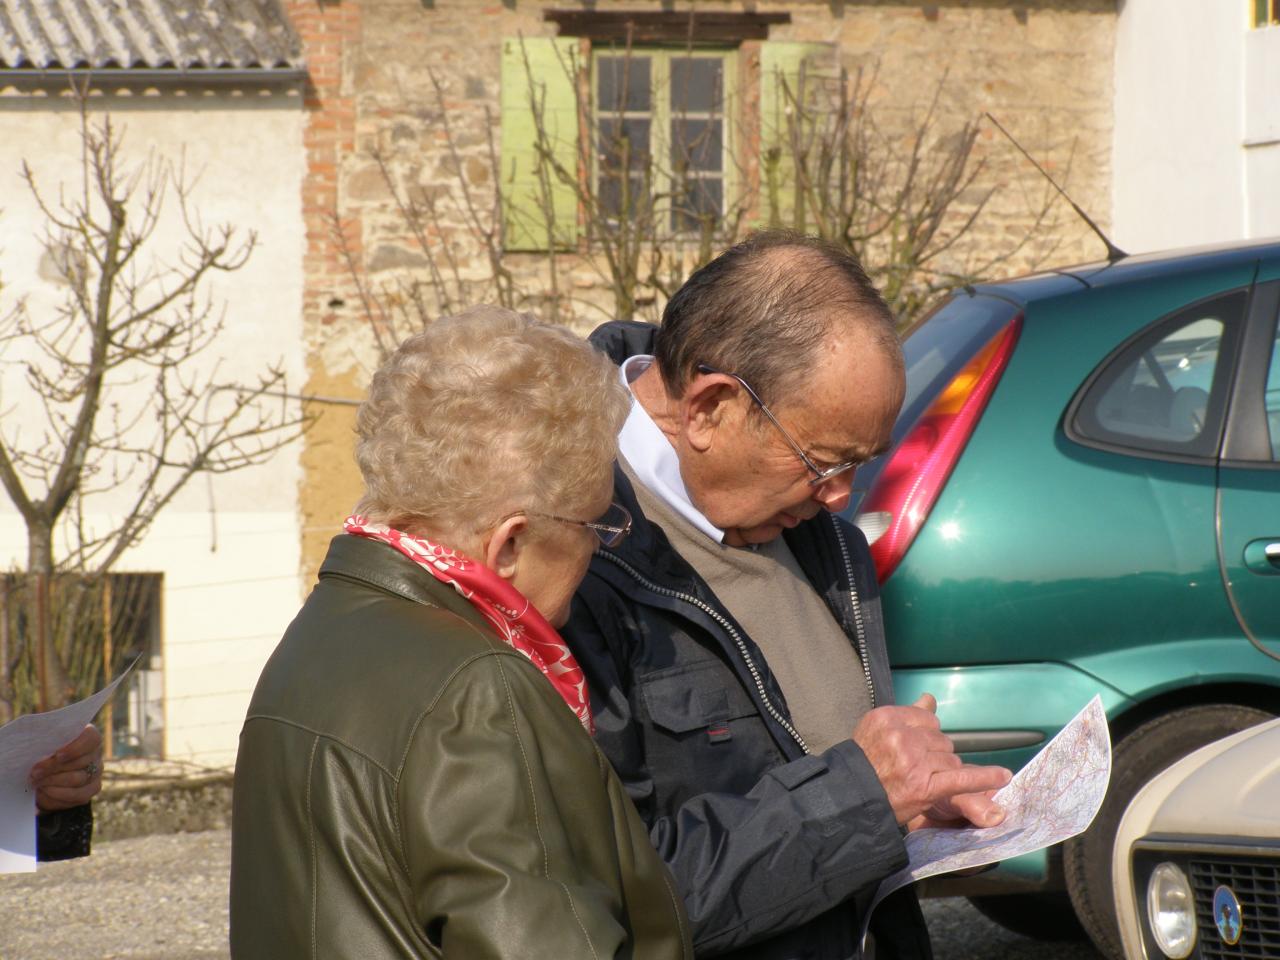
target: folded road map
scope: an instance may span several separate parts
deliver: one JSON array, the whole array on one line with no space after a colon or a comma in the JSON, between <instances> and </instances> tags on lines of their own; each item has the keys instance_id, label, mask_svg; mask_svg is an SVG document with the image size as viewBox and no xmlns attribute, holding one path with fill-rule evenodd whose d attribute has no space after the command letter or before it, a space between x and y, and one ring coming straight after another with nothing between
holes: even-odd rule
<instances>
[{"instance_id":1,"label":"folded road map","mask_svg":"<svg viewBox=\"0 0 1280 960\"><path fill-rule=\"evenodd\" d=\"M987 828L926 828L908 833L905 842L909 858L908 866L882 882L864 921L863 936L875 905L901 886L934 875L983 866L1046 848L1085 831L1099 810L1108 785L1111 771L1111 746L1107 719L1099 696L1095 696L1066 726L993 797L1006 810L1006 818L999 826Z\"/></svg>"}]
</instances>

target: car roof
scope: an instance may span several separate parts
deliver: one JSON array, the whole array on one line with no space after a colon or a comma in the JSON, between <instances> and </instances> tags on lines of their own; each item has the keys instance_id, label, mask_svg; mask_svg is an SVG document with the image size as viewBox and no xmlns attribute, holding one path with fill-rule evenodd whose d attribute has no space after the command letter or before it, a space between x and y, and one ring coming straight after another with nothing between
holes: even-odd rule
<instances>
[{"instance_id":1,"label":"car roof","mask_svg":"<svg viewBox=\"0 0 1280 960\"><path fill-rule=\"evenodd\" d=\"M1274 237L1131 255L1110 264L1105 260L1053 269L1009 280L970 285L966 291L987 293L1024 304L1062 295L1072 291L1108 286L1153 278L1162 275L1232 267L1255 261L1280 260L1280 238Z\"/></svg>"}]
</instances>

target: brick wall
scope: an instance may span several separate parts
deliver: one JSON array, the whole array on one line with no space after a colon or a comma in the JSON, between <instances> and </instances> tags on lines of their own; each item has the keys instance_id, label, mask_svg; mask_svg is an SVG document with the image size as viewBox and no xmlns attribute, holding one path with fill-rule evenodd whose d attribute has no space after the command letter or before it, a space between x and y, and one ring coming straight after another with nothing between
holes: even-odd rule
<instances>
[{"instance_id":1,"label":"brick wall","mask_svg":"<svg viewBox=\"0 0 1280 960\"><path fill-rule=\"evenodd\" d=\"M305 94L306 121L303 140L307 166L302 199L305 233L303 319L308 362L306 394L339 399L360 397L363 381L359 357L368 353L353 342L348 356L342 347L326 352L332 330L350 330L353 319L344 313L345 304L358 299L339 245L334 242L334 219L337 215L357 257L363 256L360 212L339 201L348 190L343 182L348 161L356 152L356 110L354 69L360 60L364 5L355 2L325 3L314 0L286 0L285 8L302 42L310 79ZM313 403L306 412L316 419L306 438L302 460L303 476L299 493L304 583L311 584L327 545L360 490L352 458L353 406L340 403Z\"/></svg>"},{"instance_id":2,"label":"brick wall","mask_svg":"<svg viewBox=\"0 0 1280 960\"><path fill-rule=\"evenodd\" d=\"M406 283L418 278L428 306L497 298L482 234L495 223L491 143L497 145L502 39L555 36L542 10L579 6L568 0L377 0L295 0L288 5L311 71L306 142L309 176L303 199L307 225L305 318L310 358L309 393L357 398L378 359L368 317L383 325L406 314ZM913 127L941 82L940 123L953 125L991 110L1068 187L1074 198L1105 226L1109 208L1115 0L890 0L730 3L701 0L697 10L788 11L793 22L773 29L770 39L834 42L845 68L876 73L871 100L888 136L900 139ZM994 194L968 241L950 254L952 265L998 259L1023 236L1046 199L1045 184L988 124L974 148L986 166L971 195ZM351 457L355 409L324 403L303 459L304 566L314 572L327 542L361 490ZM558 317L585 331L610 315L612 298L598 271L579 256L507 255L520 306L550 316L549 275L557 270ZM1006 276L1044 262L1059 264L1098 257L1101 245L1061 204L1052 207L1037 240L988 270ZM669 2L599 0L594 10L667 9ZM407 229L398 202L427 209L418 232ZM333 240L333 216L342 224L347 250ZM353 281L345 256L354 261L365 288ZM645 309L651 317L662 306L659 295Z\"/></svg>"}]
</instances>

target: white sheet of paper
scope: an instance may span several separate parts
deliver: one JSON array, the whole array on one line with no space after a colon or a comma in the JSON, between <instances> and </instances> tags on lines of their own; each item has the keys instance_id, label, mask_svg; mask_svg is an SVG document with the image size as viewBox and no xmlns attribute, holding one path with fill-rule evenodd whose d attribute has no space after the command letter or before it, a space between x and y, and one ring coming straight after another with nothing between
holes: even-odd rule
<instances>
[{"instance_id":1,"label":"white sheet of paper","mask_svg":"<svg viewBox=\"0 0 1280 960\"><path fill-rule=\"evenodd\" d=\"M82 701L45 713L24 715L0 728L0 873L31 872L36 869L35 797L27 778L34 764L74 739L96 715L134 665L130 664L106 687Z\"/></svg>"},{"instance_id":2,"label":"white sheet of paper","mask_svg":"<svg viewBox=\"0 0 1280 960\"><path fill-rule=\"evenodd\" d=\"M908 834L905 841L909 859L908 866L882 882L863 922L864 937L874 906L899 887L933 875L978 867L1039 850L1073 837L1087 829L1101 806L1109 781L1111 769L1111 747L1108 725L1100 696L1096 696L993 798L1006 809L1005 821L993 828L955 828L921 829Z\"/></svg>"}]
</instances>

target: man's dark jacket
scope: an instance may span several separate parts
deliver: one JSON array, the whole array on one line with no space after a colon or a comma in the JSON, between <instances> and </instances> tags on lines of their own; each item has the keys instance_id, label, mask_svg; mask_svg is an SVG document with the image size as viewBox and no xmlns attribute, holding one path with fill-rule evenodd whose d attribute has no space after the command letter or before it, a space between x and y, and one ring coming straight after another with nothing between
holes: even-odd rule
<instances>
[{"instance_id":1,"label":"man's dark jacket","mask_svg":"<svg viewBox=\"0 0 1280 960\"><path fill-rule=\"evenodd\" d=\"M588 677L599 742L647 823L653 843L675 876L691 919L697 954L757 960L848 960L857 956L860 924L879 881L907 864L903 837L872 766L852 739L814 755L793 728L786 701L760 650L656 525L645 519L626 475L616 472L616 497L634 516L633 534L615 550L596 552L563 633ZM802 570L864 659L876 706L893 702L875 573L864 538L856 529L825 512L784 534ZM877 960L931 957L927 933L915 895L908 887L877 906L872 924ZM615 361L653 352L654 326L613 322L598 329L590 339Z\"/></svg>"}]
</instances>

